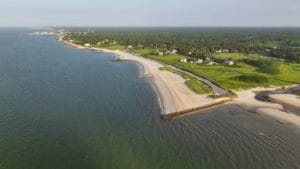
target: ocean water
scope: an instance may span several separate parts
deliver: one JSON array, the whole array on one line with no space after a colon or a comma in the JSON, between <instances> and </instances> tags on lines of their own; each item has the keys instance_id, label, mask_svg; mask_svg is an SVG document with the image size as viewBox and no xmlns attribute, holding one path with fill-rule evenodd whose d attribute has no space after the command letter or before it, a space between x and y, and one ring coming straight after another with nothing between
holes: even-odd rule
<instances>
[{"instance_id":1,"label":"ocean water","mask_svg":"<svg viewBox=\"0 0 300 169\"><path fill-rule=\"evenodd\" d=\"M75 49L57 41L54 36L31 36L26 34L35 30L10 28L12 29L0 29L0 169L300 169L300 129L289 124L283 124L266 116L247 111L236 105L219 107L196 113L169 121L161 121L160 116L160 109L157 97L148 79L142 76L138 65L132 62L114 62L113 54L97 53L92 51Z\"/></svg>"}]
</instances>

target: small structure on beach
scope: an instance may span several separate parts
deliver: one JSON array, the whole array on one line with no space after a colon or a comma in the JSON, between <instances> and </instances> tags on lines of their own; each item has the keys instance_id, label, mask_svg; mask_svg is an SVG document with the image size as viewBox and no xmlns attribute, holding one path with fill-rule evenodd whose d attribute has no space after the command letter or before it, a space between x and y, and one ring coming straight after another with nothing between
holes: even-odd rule
<instances>
[{"instance_id":1,"label":"small structure on beach","mask_svg":"<svg viewBox=\"0 0 300 169\"><path fill-rule=\"evenodd\" d=\"M181 58L180 62L185 63L187 63L187 59L185 58Z\"/></svg>"}]
</instances>

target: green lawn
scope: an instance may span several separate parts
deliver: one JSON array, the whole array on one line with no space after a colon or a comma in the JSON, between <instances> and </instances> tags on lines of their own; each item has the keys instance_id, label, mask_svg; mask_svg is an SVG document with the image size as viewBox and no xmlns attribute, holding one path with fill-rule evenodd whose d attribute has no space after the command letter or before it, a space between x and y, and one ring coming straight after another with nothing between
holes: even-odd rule
<instances>
[{"instance_id":1,"label":"green lawn","mask_svg":"<svg viewBox=\"0 0 300 169\"><path fill-rule=\"evenodd\" d=\"M273 75L258 72L256 67L248 65L243 62L239 62L238 60L246 58L254 58L250 55L240 54L232 54L228 53L219 55L219 57L227 58L231 58L238 61L235 66L227 66L220 64L212 66L201 64L181 63L180 60L182 58L190 58L185 56L179 55L158 56L151 53L153 53L151 49L138 49L131 52L133 52L146 57L157 60L170 65L176 66L198 75L205 77L210 80L226 89L244 89L256 87L261 86L261 87L280 86L288 85L298 83L300 83L300 64L295 64L287 63L282 61L274 60L274 62L280 62L279 69L280 73ZM241 75L262 76L267 78L269 80L263 83L249 82L240 81L235 78Z\"/></svg>"}]
</instances>

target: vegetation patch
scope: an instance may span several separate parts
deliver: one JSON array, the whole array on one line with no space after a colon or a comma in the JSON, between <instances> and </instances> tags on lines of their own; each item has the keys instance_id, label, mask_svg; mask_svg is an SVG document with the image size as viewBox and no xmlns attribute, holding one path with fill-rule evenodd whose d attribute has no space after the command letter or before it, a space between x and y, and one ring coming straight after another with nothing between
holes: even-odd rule
<instances>
[{"instance_id":1,"label":"vegetation patch","mask_svg":"<svg viewBox=\"0 0 300 169\"><path fill-rule=\"evenodd\" d=\"M265 76L255 75L241 75L234 77L231 79L244 82L255 83L264 83L268 82L268 78L264 77Z\"/></svg>"},{"instance_id":2,"label":"vegetation patch","mask_svg":"<svg viewBox=\"0 0 300 169\"><path fill-rule=\"evenodd\" d=\"M273 75L278 74L280 73L279 69L280 63L276 61L272 60L262 59L243 59L242 61L249 65L256 67L257 67L257 72L259 72Z\"/></svg>"}]
</instances>

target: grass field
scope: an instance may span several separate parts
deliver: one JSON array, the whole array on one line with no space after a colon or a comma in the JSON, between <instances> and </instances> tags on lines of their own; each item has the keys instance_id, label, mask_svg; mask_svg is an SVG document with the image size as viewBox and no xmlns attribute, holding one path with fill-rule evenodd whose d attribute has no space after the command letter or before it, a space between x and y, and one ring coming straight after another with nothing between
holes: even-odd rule
<instances>
[{"instance_id":1,"label":"grass field","mask_svg":"<svg viewBox=\"0 0 300 169\"><path fill-rule=\"evenodd\" d=\"M180 55L173 55L161 56L153 55L153 50L149 49L136 49L131 51L148 58L154 59L173 66L178 67L193 73L204 77L208 79L226 89L246 89L261 86L259 87L282 86L300 83L300 64L288 63L274 59L272 61L280 63L278 65L279 73L274 75L263 73L257 71L257 67L249 65L239 60L246 59L262 59L266 58L256 55L248 55L235 53L233 54L227 53L218 55L217 57L234 59L233 60L237 61L235 66L228 66L221 64L211 66L203 64L181 63L180 60L182 58L193 59L188 57ZM235 78L242 75L255 76L267 78L267 82L256 82L242 81Z\"/></svg>"}]
</instances>

